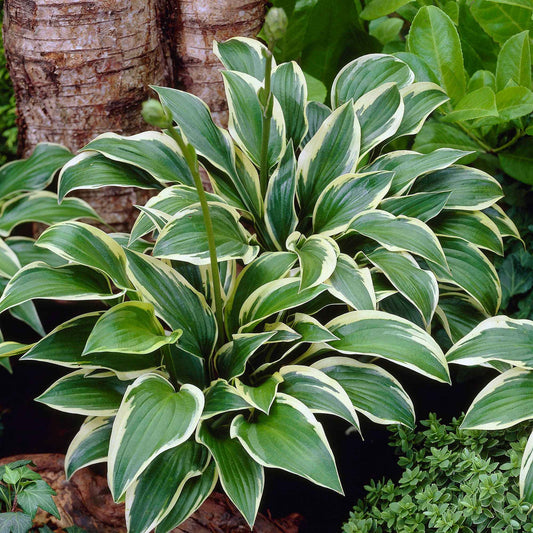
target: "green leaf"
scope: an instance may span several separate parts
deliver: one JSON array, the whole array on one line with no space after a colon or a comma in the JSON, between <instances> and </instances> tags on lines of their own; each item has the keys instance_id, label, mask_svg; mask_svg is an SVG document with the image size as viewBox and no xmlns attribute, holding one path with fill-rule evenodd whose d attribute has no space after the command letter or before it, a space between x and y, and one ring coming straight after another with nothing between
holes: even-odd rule
<instances>
[{"instance_id":1,"label":"green leaf","mask_svg":"<svg viewBox=\"0 0 533 533\"><path fill-rule=\"evenodd\" d=\"M66 148L58 144L48 143L39 143L34 149L32 155L27 159L14 161L4 165L0 168L0 199L4 199L14 193L36 190L41 190L49 185L56 171L69 161L73 156L71 152Z\"/></svg>"},{"instance_id":2,"label":"green leaf","mask_svg":"<svg viewBox=\"0 0 533 533\"><path fill-rule=\"evenodd\" d=\"M82 355L98 352L114 352L128 354L145 354L150 353L168 344L174 344L181 334L180 329L167 335L155 315L154 307L150 303L127 301L112 307L101 316L96 323L88 339Z\"/></svg>"},{"instance_id":3,"label":"green leaf","mask_svg":"<svg viewBox=\"0 0 533 533\"><path fill-rule=\"evenodd\" d=\"M512 147L499 153L498 156L499 162L504 172L518 180L529 185L533 185L533 157L531 147L531 141L527 139L522 139Z\"/></svg>"},{"instance_id":4,"label":"green leaf","mask_svg":"<svg viewBox=\"0 0 533 533\"><path fill-rule=\"evenodd\" d=\"M341 315L325 325L340 340L327 342L328 346L341 353L368 355L387 359L441 382L450 382L449 374L445 357L440 348L430 335L420 328L407 320L381 311L355 311Z\"/></svg>"},{"instance_id":5,"label":"green leaf","mask_svg":"<svg viewBox=\"0 0 533 533\"><path fill-rule=\"evenodd\" d=\"M415 183L411 192L452 192L445 208L449 210L461 210L478 211L491 206L504 195L498 182L488 174L478 169L459 165L455 165L425 175Z\"/></svg>"},{"instance_id":6,"label":"green leaf","mask_svg":"<svg viewBox=\"0 0 533 533\"><path fill-rule=\"evenodd\" d=\"M532 467L533 465L533 437L530 435L523 453L520 475L519 482L520 490L520 494L523 499L529 503L531 503L533 499L533 481L532 477L533 471Z\"/></svg>"},{"instance_id":7,"label":"green leaf","mask_svg":"<svg viewBox=\"0 0 533 533\"><path fill-rule=\"evenodd\" d=\"M502 307L507 307L511 298L517 295L522 294L530 290L533 286L533 276L531 276L531 268L524 264L519 254L512 253L505 258L498 270L498 272L502 287Z\"/></svg>"},{"instance_id":8,"label":"green leaf","mask_svg":"<svg viewBox=\"0 0 533 533\"><path fill-rule=\"evenodd\" d=\"M490 71L486 70L479 70L472 74L468 82L467 91L468 93L475 91L484 87L488 87L495 91L496 91L496 78L494 74Z\"/></svg>"},{"instance_id":9,"label":"green leaf","mask_svg":"<svg viewBox=\"0 0 533 533\"><path fill-rule=\"evenodd\" d=\"M298 197L303 213L311 212L317 199L326 186L339 176L353 171L359 158L361 131L352 103L347 103L337 109L325 119L317 132L302 150L298 159L298 166L300 174L298 181Z\"/></svg>"},{"instance_id":10,"label":"green leaf","mask_svg":"<svg viewBox=\"0 0 533 533\"><path fill-rule=\"evenodd\" d=\"M486 319L450 349L446 356L449 362L453 362L470 366L495 360L511 364L522 368L533 369L533 322L526 320L517 320L501 316Z\"/></svg>"},{"instance_id":11,"label":"green leaf","mask_svg":"<svg viewBox=\"0 0 533 533\"><path fill-rule=\"evenodd\" d=\"M519 240L521 240L520 234L516 226L512 220L506 215L502 208L497 205L498 204L493 204L491 207L484 210L484 213L487 214L496 225L502 237L514 237Z\"/></svg>"},{"instance_id":12,"label":"green leaf","mask_svg":"<svg viewBox=\"0 0 533 533\"><path fill-rule=\"evenodd\" d=\"M531 399L533 398L533 373L519 368L515 368L505 372L493 380L476 396L461 425L462 428L469 429L495 430L508 428L521 422L533 418L533 412Z\"/></svg>"},{"instance_id":13,"label":"green leaf","mask_svg":"<svg viewBox=\"0 0 533 533\"><path fill-rule=\"evenodd\" d=\"M250 405L268 415L276 395L279 385L283 380L280 374L276 372L260 384L255 386L249 386L237 379L235 381L235 386L241 395Z\"/></svg>"},{"instance_id":14,"label":"green leaf","mask_svg":"<svg viewBox=\"0 0 533 533\"><path fill-rule=\"evenodd\" d=\"M0 513L0 531L3 533L26 533L32 528L33 522L31 517L23 513L19 512L7 512L3 513Z\"/></svg>"},{"instance_id":15,"label":"green leaf","mask_svg":"<svg viewBox=\"0 0 533 533\"><path fill-rule=\"evenodd\" d=\"M360 15L361 18L365 20L373 20L394 12L399 8L411 2L413 0L372 0L366 4Z\"/></svg>"},{"instance_id":16,"label":"green leaf","mask_svg":"<svg viewBox=\"0 0 533 533\"><path fill-rule=\"evenodd\" d=\"M96 151L109 159L131 165L145 171L158 181L162 183L169 182L179 182L187 185L194 186L194 180L188 166L175 141L169 136L159 132L149 131L130 136L121 136L114 133L105 133L92 140L81 150L86 151Z\"/></svg>"},{"instance_id":17,"label":"green leaf","mask_svg":"<svg viewBox=\"0 0 533 533\"><path fill-rule=\"evenodd\" d=\"M308 95L308 104L314 102L315 104L324 102L326 98L327 94L327 89L325 85L321 81L316 78L305 72L304 71L304 75L307 87ZM308 118L307 106L305 106L305 114Z\"/></svg>"},{"instance_id":18,"label":"green leaf","mask_svg":"<svg viewBox=\"0 0 533 533\"><path fill-rule=\"evenodd\" d=\"M420 152L425 153L444 148L449 149L467 150L473 153L483 151L480 145L459 128L451 124L442 123L435 120L429 120L424 125L416 137L413 149ZM473 155L470 160L476 159Z\"/></svg>"},{"instance_id":19,"label":"green leaf","mask_svg":"<svg viewBox=\"0 0 533 533\"><path fill-rule=\"evenodd\" d=\"M181 490L188 480L201 474L207 465L209 458L208 451L201 445L193 441L188 441L174 448L164 451L156 457L139 477L137 482L126 492L126 524L130 533L147 533L153 530L165 517L172 509L179 499Z\"/></svg>"},{"instance_id":20,"label":"green leaf","mask_svg":"<svg viewBox=\"0 0 533 533\"><path fill-rule=\"evenodd\" d=\"M369 260L385 275L397 290L419 310L427 327L431 323L439 297L439 293L437 281L435 277L431 272L421 269L411 255L406 253L390 252L383 249L378 249L368 255Z\"/></svg>"},{"instance_id":21,"label":"green leaf","mask_svg":"<svg viewBox=\"0 0 533 533\"><path fill-rule=\"evenodd\" d=\"M438 81L453 101L458 101L465 93L466 85L461 44L457 30L450 17L437 7L431 5L422 7L418 12L412 23L408 38L409 51L419 56L430 66L437 77Z\"/></svg>"},{"instance_id":22,"label":"green leaf","mask_svg":"<svg viewBox=\"0 0 533 533\"><path fill-rule=\"evenodd\" d=\"M104 373L92 375L83 369L69 374L59 379L35 400L63 412L91 416L114 416L118 409L128 383L120 380L110 373Z\"/></svg>"},{"instance_id":23,"label":"green leaf","mask_svg":"<svg viewBox=\"0 0 533 533\"><path fill-rule=\"evenodd\" d=\"M485 319L486 315L476 308L474 303L468 295L451 293L447 295L441 295L438 306L436 310L436 314L443 326L448 336L453 343L457 342Z\"/></svg>"},{"instance_id":24,"label":"green leaf","mask_svg":"<svg viewBox=\"0 0 533 533\"><path fill-rule=\"evenodd\" d=\"M115 501L121 499L124 493L135 481L157 456L165 451L176 447L187 440L193 433L200 418L204 403L204 397L200 390L191 385L183 385L179 392L175 392L171 384L164 378L156 374L147 374L137 379L127 390L117 413L110 440L108 466L108 482Z\"/></svg>"},{"instance_id":25,"label":"green leaf","mask_svg":"<svg viewBox=\"0 0 533 533\"><path fill-rule=\"evenodd\" d=\"M231 426L231 438L237 438L251 457L263 466L283 469L310 480L314 483L342 493L341 486L333 456L322 427L308 408L301 402L285 394L278 393L269 415L260 412L254 421L248 422L241 414L234 419Z\"/></svg>"},{"instance_id":26,"label":"green leaf","mask_svg":"<svg viewBox=\"0 0 533 533\"><path fill-rule=\"evenodd\" d=\"M498 116L498 112L496 104L496 96L492 88L488 87L483 87L466 94L457 102L452 111L444 116L443 121L452 122L459 122L481 118Z\"/></svg>"},{"instance_id":27,"label":"green leaf","mask_svg":"<svg viewBox=\"0 0 533 533\"><path fill-rule=\"evenodd\" d=\"M401 215L397 217L386 212L377 209L364 212L359 215L351 222L349 229L361 234L378 242L389 251L407 251L446 268L446 260L440 244L437 238L428 226L420 220Z\"/></svg>"},{"instance_id":28,"label":"green leaf","mask_svg":"<svg viewBox=\"0 0 533 533\"><path fill-rule=\"evenodd\" d=\"M503 45L499 53L496 71L496 76L497 88L500 90L504 89L510 81L514 81L518 86L522 86L527 88L531 88L531 57L528 31L524 31L509 38Z\"/></svg>"},{"instance_id":29,"label":"green leaf","mask_svg":"<svg viewBox=\"0 0 533 533\"><path fill-rule=\"evenodd\" d=\"M83 218L89 218L95 220L100 220L100 218L90 205L78 198L71 198L64 200L60 206L55 194L45 191L39 191L16 197L3 204L0 213L0 236L7 236L17 226L26 222L37 222L49 225L68 220L73 220Z\"/></svg>"},{"instance_id":30,"label":"green leaf","mask_svg":"<svg viewBox=\"0 0 533 533\"><path fill-rule=\"evenodd\" d=\"M69 221L57 224L47 229L36 242L36 246L44 247L70 262L95 269L111 278L117 287L129 290L131 286L126 273L126 258L122 247L101 230L87 224Z\"/></svg>"},{"instance_id":31,"label":"green leaf","mask_svg":"<svg viewBox=\"0 0 533 533\"><path fill-rule=\"evenodd\" d=\"M305 107L305 113L308 124L308 130L301 144L301 149L305 146L317 132L322 124L331 113L331 109L325 105L319 102L309 101Z\"/></svg>"},{"instance_id":32,"label":"green leaf","mask_svg":"<svg viewBox=\"0 0 533 533\"><path fill-rule=\"evenodd\" d=\"M368 364L344 357L330 357L316 362L312 366L316 368L337 382L346 392L356 410L362 413L374 422L382 424L402 424L413 429L415 422L414 407L411 400L400 384L392 375L376 365Z\"/></svg>"},{"instance_id":33,"label":"green leaf","mask_svg":"<svg viewBox=\"0 0 533 533\"><path fill-rule=\"evenodd\" d=\"M261 43L255 39L243 37L234 37L222 42L213 41L213 51L223 64L226 69L243 73L250 75L260 81L263 81L265 72L266 60L264 53L268 49Z\"/></svg>"},{"instance_id":34,"label":"green leaf","mask_svg":"<svg viewBox=\"0 0 533 533\"><path fill-rule=\"evenodd\" d=\"M14 253L15 253L22 267L25 266L32 262L38 261L42 261L53 267L61 266L67 264L67 261L59 257L55 254L45 249L41 248L35 246L35 240L32 238L16 236L13 236L6 239L6 242Z\"/></svg>"},{"instance_id":35,"label":"green leaf","mask_svg":"<svg viewBox=\"0 0 533 533\"><path fill-rule=\"evenodd\" d=\"M210 259L208 241L201 206L191 206L176 214L160 233L153 250L153 256L187 262L198 265L209 264ZM259 252L258 246L249 244L249 235L239 221L239 215L229 206L222 204L210 204L209 209L213 225L216 229L215 236L215 243L217 251L217 258L219 262L235 259L242 259L245 264L249 263Z\"/></svg>"},{"instance_id":36,"label":"green leaf","mask_svg":"<svg viewBox=\"0 0 533 533\"><path fill-rule=\"evenodd\" d=\"M359 429L359 422L351 401L343 388L326 374L315 368L297 365L289 365L281 368L280 372L284 381L280 384L279 391L289 395L299 400L314 413L322 413L335 415L345 420L355 427Z\"/></svg>"},{"instance_id":37,"label":"green leaf","mask_svg":"<svg viewBox=\"0 0 533 533\"><path fill-rule=\"evenodd\" d=\"M56 268L52 268L41 262L36 262L22 268L10 281L6 287L0 300L0 312L25 302L31 299L95 300L116 298L117 294L112 293L108 280L102 275L97 272L82 266L72 265Z\"/></svg>"},{"instance_id":38,"label":"green leaf","mask_svg":"<svg viewBox=\"0 0 533 533\"><path fill-rule=\"evenodd\" d=\"M134 166L110 159L97 152L87 151L79 154L69 161L61 170L58 180L58 197L61 202L69 192L81 189L96 189L108 186L133 187L144 189L162 189L161 183L144 170Z\"/></svg>"},{"instance_id":39,"label":"green leaf","mask_svg":"<svg viewBox=\"0 0 533 533\"><path fill-rule=\"evenodd\" d=\"M381 44L385 45L392 42L400 40L400 35L399 35L404 23L402 19L393 17L391 18L383 16L369 22L369 34L379 40Z\"/></svg>"},{"instance_id":40,"label":"green leaf","mask_svg":"<svg viewBox=\"0 0 533 533\"><path fill-rule=\"evenodd\" d=\"M46 512L51 514L59 520L61 517L52 497L56 494L52 488L43 480L36 480L24 487L24 490L18 494L18 503L25 513L34 518L39 507Z\"/></svg>"},{"instance_id":41,"label":"green leaf","mask_svg":"<svg viewBox=\"0 0 533 533\"><path fill-rule=\"evenodd\" d=\"M335 109L351 99L355 101L371 91L387 83L395 83L400 90L414 81L414 75L410 68L401 60L393 56L384 54L367 54L349 63L336 75L331 91L331 106Z\"/></svg>"},{"instance_id":42,"label":"green leaf","mask_svg":"<svg viewBox=\"0 0 533 533\"><path fill-rule=\"evenodd\" d=\"M500 119L505 122L527 115L533 112L533 93L529 88L523 87L507 87L496 93L496 102Z\"/></svg>"},{"instance_id":43,"label":"green leaf","mask_svg":"<svg viewBox=\"0 0 533 533\"><path fill-rule=\"evenodd\" d=\"M110 436L114 419L102 417L87 418L71 442L67 451L65 459L65 470L67 479L70 479L74 473L80 469L93 464L104 462L107 460Z\"/></svg>"},{"instance_id":44,"label":"green leaf","mask_svg":"<svg viewBox=\"0 0 533 533\"><path fill-rule=\"evenodd\" d=\"M252 407L242 396L236 388L223 379L218 379L212 382L210 386L204 391L205 399L205 403L204 410L202 414L202 419L206 420L214 416L228 412L251 408Z\"/></svg>"},{"instance_id":45,"label":"green leaf","mask_svg":"<svg viewBox=\"0 0 533 533\"><path fill-rule=\"evenodd\" d=\"M222 487L224 491L242 514L251 528L253 527L257 514L264 487L264 468L250 456L238 440L225 435L220 435L210 430L206 423L202 423L197 429L197 439L208 448L215 460L219 474Z\"/></svg>"},{"instance_id":46,"label":"green leaf","mask_svg":"<svg viewBox=\"0 0 533 533\"><path fill-rule=\"evenodd\" d=\"M387 198L380 203L380 208L397 216L402 214L412 218L417 218L425 222L429 221L436 216L442 211L450 197L451 192L443 191L445 192L427 193L418 193L411 195Z\"/></svg>"}]
</instances>

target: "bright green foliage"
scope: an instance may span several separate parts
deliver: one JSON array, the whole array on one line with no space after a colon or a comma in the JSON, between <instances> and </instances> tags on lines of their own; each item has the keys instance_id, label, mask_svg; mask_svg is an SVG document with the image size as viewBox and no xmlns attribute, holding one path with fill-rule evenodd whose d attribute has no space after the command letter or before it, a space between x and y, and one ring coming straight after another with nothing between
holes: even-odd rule
<instances>
[{"instance_id":1,"label":"bright green foliage","mask_svg":"<svg viewBox=\"0 0 533 533\"><path fill-rule=\"evenodd\" d=\"M449 426L442 423L432 414L428 420L420 422L426 429L418 431L393 426L390 442L399 456L398 464L404 470L397 483L390 480L373 481L366 487L368 495L357 503L343 527L343 533L385 533L391 531L406 533L445 532L498 533L533 532L533 520L528 514L530 505L518 495L517 484L521 461L531 424L518 426L514 429L489 433L459 429L462 419L454 419Z\"/></svg>"},{"instance_id":2,"label":"bright green foliage","mask_svg":"<svg viewBox=\"0 0 533 533\"><path fill-rule=\"evenodd\" d=\"M388 54L366 55L344 66L333 82L330 107L308 102L309 86L297 63L276 64L260 42L238 37L214 47L227 69L224 74L229 107L229 130L216 126L201 99L176 89L155 87L164 110L176 124L163 133L147 132L128 137L107 133L95 139L61 169L58 186L64 205L71 190L112 185L152 188L159 192L143 207L129 238L106 234L79 222L59 222L44 233L35 245L69 264L61 266L32 262L13 276L0 302L0 312L33 298L102 299L111 307L104 312L86 314L61 325L32 347L3 342L1 349L72 369L71 373L51 385L38 399L53 408L87 417L71 445L66 458L68 475L90 463L108 462L108 482L116 501L125 500L130 531L166 533L178 525L204 501L220 478L221 486L252 526L263 493L265 468L280 468L338 492L343 492L332 451L316 413L337 415L360 430L360 415L382 424L414 425L414 406L402 386L379 362L396 364L440 382L450 382L447 360L431 332L444 325L451 345L483 319L498 311L501 288L489 254L500 253L510 220L490 211L503 194L498 182L485 172L455 164L469 152L446 148L423 154L412 151L395 151L380 155L384 146L398 138L418 133L428 115L448 99L436 83L415 83L415 72L402 60ZM204 195L197 166L205 168L214 192ZM150 513L138 520L149 491ZM160 475L171 464L176 477ZM46 276L50 291L37 285Z\"/></svg>"}]
</instances>

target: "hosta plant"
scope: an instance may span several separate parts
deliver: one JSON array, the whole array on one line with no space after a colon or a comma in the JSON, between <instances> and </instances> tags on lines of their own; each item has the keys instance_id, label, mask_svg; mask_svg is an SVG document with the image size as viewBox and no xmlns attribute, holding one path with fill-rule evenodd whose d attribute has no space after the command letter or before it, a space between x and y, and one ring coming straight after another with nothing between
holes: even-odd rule
<instances>
[{"instance_id":1,"label":"hosta plant","mask_svg":"<svg viewBox=\"0 0 533 533\"><path fill-rule=\"evenodd\" d=\"M236 38L214 46L223 64L229 111L229 130L214 125L207 106L194 96L178 90L155 87L162 105L150 102L144 115L164 130L125 137L110 133L97 137L61 169L58 186L60 200L75 189L108 186L137 186L161 191L144 205L129 238L110 236L83 223L69 221L51 226L36 244L68 262L59 268L36 262L21 269L8 284L0 302L1 312L34 298L102 300L108 308L73 318L24 351L24 359L61 365L72 370L37 399L53 408L87 417L70 446L66 458L67 476L92 463L107 462L109 487L116 501L125 501L128 527L131 532L168 531L183 521L210 493L218 481L249 523L253 525L263 490L265 468L281 468L341 493L342 489L332 453L317 413L337 415L359 430L361 413L376 423L414 425L412 400L389 371L396 363L442 383L450 380L445 355L430 333L442 324L453 344L486 317L496 314L500 300L499 280L488 257L502 252L502 236L515 235L515 227L495 203L503 195L497 181L481 171L454 164L466 152L445 148L423 155L409 150L380 155L381 148L393 139L418 132L427 116L448 98L434 83L413 83L414 74L405 62L386 54L365 56L347 65L334 80L331 107L307 101L307 85L297 63L274 64L270 50L255 40ZM200 166L212 183L212 193L201 189Z\"/></svg>"}]
</instances>

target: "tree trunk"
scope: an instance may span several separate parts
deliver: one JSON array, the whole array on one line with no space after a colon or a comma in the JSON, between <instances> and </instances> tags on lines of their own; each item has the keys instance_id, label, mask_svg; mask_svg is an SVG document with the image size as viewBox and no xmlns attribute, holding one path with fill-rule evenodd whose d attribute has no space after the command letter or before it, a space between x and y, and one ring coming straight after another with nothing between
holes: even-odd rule
<instances>
[{"instance_id":1,"label":"tree trunk","mask_svg":"<svg viewBox=\"0 0 533 533\"><path fill-rule=\"evenodd\" d=\"M147 128L140 114L141 104L149 95L148 83L167 84L167 78L161 43L160 27L156 9L156 0L10 0L4 2L4 38L6 54L17 102L20 156L28 156L37 143L45 141L60 143L75 151L101 132L112 131L123 134L134 134ZM144 194L131 189L110 188L106 190L92 191L87 198L104 219L119 231L128 229L134 215L133 203L144 203Z\"/></svg>"},{"instance_id":2,"label":"tree trunk","mask_svg":"<svg viewBox=\"0 0 533 533\"><path fill-rule=\"evenodd\" d=\"M222 125L227 124L227 109L222 78L219 72L222 66L211 50L213 40L222 41L234 36L255 37L263 24L266 5L266 0L179 0L177 47L180 64L177 71L180 86L204 100L210 108L215 121Z\"/></svg>"}]
</instances>

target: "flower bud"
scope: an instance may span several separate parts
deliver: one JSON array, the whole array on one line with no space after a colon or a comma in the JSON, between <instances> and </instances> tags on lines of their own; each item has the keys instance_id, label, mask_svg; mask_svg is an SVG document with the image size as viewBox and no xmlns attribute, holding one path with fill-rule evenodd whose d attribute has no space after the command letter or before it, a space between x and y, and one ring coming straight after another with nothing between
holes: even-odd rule
<instances>
[{"instance_id":1,"label":"flower bud","mask_svg":"<svg viewBox=\"0 0 533 533\"><path fill-rule=\"evenodd\" d=\"M170 127L172 124L172 119L158 100L150 99L142 103L142 115L144 119L148 124L164 129Z\"/></svg>"},{"instance_id":2,"label":"flower bud","mask_svg":"<svg viewBox=\"0 0 533 533\"><path fill-rule=\"evenodd\" d=\"M263 31L267 42L271 45L280 40L284 37L288 26L288 18L283 8L271 8L266 15Z\"/></svg>"}]
</instances>

